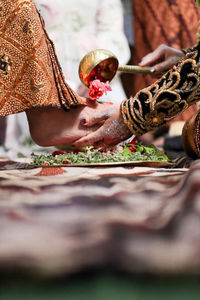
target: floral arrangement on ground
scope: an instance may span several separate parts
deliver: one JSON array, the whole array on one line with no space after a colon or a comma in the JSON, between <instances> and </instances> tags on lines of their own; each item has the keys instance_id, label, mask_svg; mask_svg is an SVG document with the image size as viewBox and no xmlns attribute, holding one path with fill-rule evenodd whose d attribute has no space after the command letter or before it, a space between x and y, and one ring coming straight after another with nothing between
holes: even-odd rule
<instances>
[{"instance_id":1,"label":"floral arrangement on ground","mask_svg":"<svg viewBox=\"0 0 200 300\"><path fill-rule=\"evenodd\" d=\"M32 166L50 166L67 165L74 164L72 165L91 164L119 163L128 162L144 161L165 162L169 162L168 156L152 144L148 146L145 146L140 143L139 144L135 138L128 144L116 146L113 150L104 150L96 149L92 147L87 147L84 152L77 149L73 151L63 152L65 151L55 151L50 155L38 155L32 154Z\"/></svg>"}]
</instances>

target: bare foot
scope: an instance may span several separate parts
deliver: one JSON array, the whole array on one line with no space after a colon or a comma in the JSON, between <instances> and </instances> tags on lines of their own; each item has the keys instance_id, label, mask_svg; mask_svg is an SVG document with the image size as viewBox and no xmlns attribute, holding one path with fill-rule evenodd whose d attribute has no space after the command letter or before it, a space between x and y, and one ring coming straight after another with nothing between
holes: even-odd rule
<instances>
[{"instance_id":1,"label":"bare foot","mask_svg":"<svg viewBox=\"0 0 200 300\"><path fill-rule=\"evenodd\" d=\"M41 108L34 108L26 112L29 124L30 132L33 139L38 145L43 146L54 146L64 144L72 143L82 137L87 135L92 132L98 129L100 125L97 124L93 126L89 127L84 125L85 122L92 117L95 112L101 111L102 107L111 106L111 104L93 104L90 106L78 106L74 108L71 108L69 112L66 112L61 109L49 107Z\"/></svg>"}]
</instances>

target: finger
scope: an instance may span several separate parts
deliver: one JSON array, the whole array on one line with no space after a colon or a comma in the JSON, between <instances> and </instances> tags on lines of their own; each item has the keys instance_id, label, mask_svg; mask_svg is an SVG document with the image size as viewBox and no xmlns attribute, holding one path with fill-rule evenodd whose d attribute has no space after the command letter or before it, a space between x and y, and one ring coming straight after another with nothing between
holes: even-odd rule
<instances>
[{"instance_id":1,"label":"finger","mask_svg":"<svg viewBox=\"0 0 200 300\"><path fill-rule=\"evenodd\" d=\"M164 53L164 51L161 47L159 50L159 48L154 51L148 54L144 57L142 59L140 63L138 64L141 66L152 66L162 58Z\"/></svg>"},{"instance_id":2,"label":"finger","mask_svg":"<svg viewBox=\"0 0 200 300\"><path fill-rule=\"evenodd\" d=\"M156 72L155 73L166 71L170 69L175 63L175 61L173 57L169 58L167 60L160 63L154 66L153 69L156 70L152 73Z\"/></svg>"},{"instance_id":3,"label":"finger","mask_svg":"<svg viewBox=\"0 0 200 300\"><path fill-rule=\"evenodd\" d=\"M153 67L152 70L150 72L150 76L152 76L154 78L159 78L166 72L157 72Z\"/></svg>"},{"instance_id":4,"label":"finger","mask_svg":"<svg viewBox=\"0 0 200 300\"><path fill-rule=\"evenodd\" d=\"M100 123L104 122L110 117L114 114L115 110L112 106L110 108L99 112L95 113L91 116L90 115L86 116L85 120L85 124L83 125L90 127Z\"/></svg>"},{"instance_id":5,"label":"finger","mask_svg":"<svg viewBox=\"0 0 200 300\"><path fill-rule=\"evenodd\" d=\"M95 148L101 148L103 150L116 146L120 141L116 139L114 139L114 140L110 138L107 136L105 136L104 139L97 142L93 144Z\"/></svg>"},{"instance_id":6,"label":"finger","mask_svg":"<svg viewBox=\"0 0 200 300\"><path fill-rule=\"evenodd\" d=\"M141 61L139 63L140 66L148 66L152 63L154 55L153 53L154 52L150 53L143 57Z\"/></svg>"},{"instance_id":7,"label":"finger","mask_svg":"<svg viewBox=\"0 0 200 300\"><path fill-rule=\"evenodd\" d=\"M102 127L100 128L96 131L87 135L88 136L85 136L79 139L73 143L73 146L80 146L84 145L85 146L89 146L94 144L99 141L103 139L104 129L102 129Z\"/></svg>"},{"instance_id":8,"label":"finger","mask_svg":"<svg viewBox=\"0 0 200 300\"><path fill-rule=\"evenodd\" d=\"M140 63L141 66L145 66L148 65L152 66L157 63L163 61L166 54L169 50L169 47L163 44L156 49L152 52L148 54L144 57Z\"/></svg>"},{"instance_id":9,"label":"finger","mask_svg":"<svg viewBox=\"0 0 200 300\"><path fill-rule=\"evenodd\" d=\"M107 146L102 139L101 141L99 141L93 144L94 148L95 148L98 149L96 148L103 150L107 148Z\"/></svg>"},{"instance_id":10,"label":"finger","mask_svg":"<svg viewBox=\"0 0 200 300\"><path fill-rule=\"evenodd\" d=\"M101 116L97 117L94 116L89 119L87 117L85 120L84 126L90 127L94 126L98 124L102 124L110 117L106 116L103 116L99 117Z\"/></svg>"}]
</instances>

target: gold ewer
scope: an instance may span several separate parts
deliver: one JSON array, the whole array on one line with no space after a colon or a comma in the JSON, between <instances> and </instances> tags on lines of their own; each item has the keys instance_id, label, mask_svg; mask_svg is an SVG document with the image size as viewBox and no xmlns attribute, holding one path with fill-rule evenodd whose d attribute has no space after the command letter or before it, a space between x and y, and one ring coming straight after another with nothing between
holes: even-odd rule
<instances>
[{"instance_id":1,"label":"gold ewer","mask_svg":"<svg viewBox=\"0 0 200 300\"><path fill-rule=\"evenodd\" d=\"M106 82L107 81L111 81L115 75L117 71L134 74L135 73L149 74L150 72L151 67L143 67L132 65L125 65L119 66L119 63L117 58L111 51L103 49L98 49L91 51L87 54L84 56L79 65L79 76L82 83L88 87L93 75L95 75L92 73L96 73L98 79L98 77L100 77L102 81Z\"/></svg>"}]
</instances>

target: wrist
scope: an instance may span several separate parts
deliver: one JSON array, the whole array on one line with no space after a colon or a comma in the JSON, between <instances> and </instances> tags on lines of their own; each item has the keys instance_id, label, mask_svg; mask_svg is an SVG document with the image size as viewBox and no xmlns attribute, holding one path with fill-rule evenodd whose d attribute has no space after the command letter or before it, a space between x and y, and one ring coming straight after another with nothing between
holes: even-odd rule
<instances>
[{"instance_id":1,"label":"wrist","mask_svg":"<svg viewBox=\"0 0 200 300\"><path fill-rule=\"evenodd\" d=\"M129 110L128 106L129 106L128 102L129 100L127 99L123 101L122 102L120 105L120 110L121 118L123 122L126 126L128 130L129 130L131 134L140 136L136 130L134 130L133 124L130 120L129 114L128 111Z\"/></svg>"}]
</instances>

